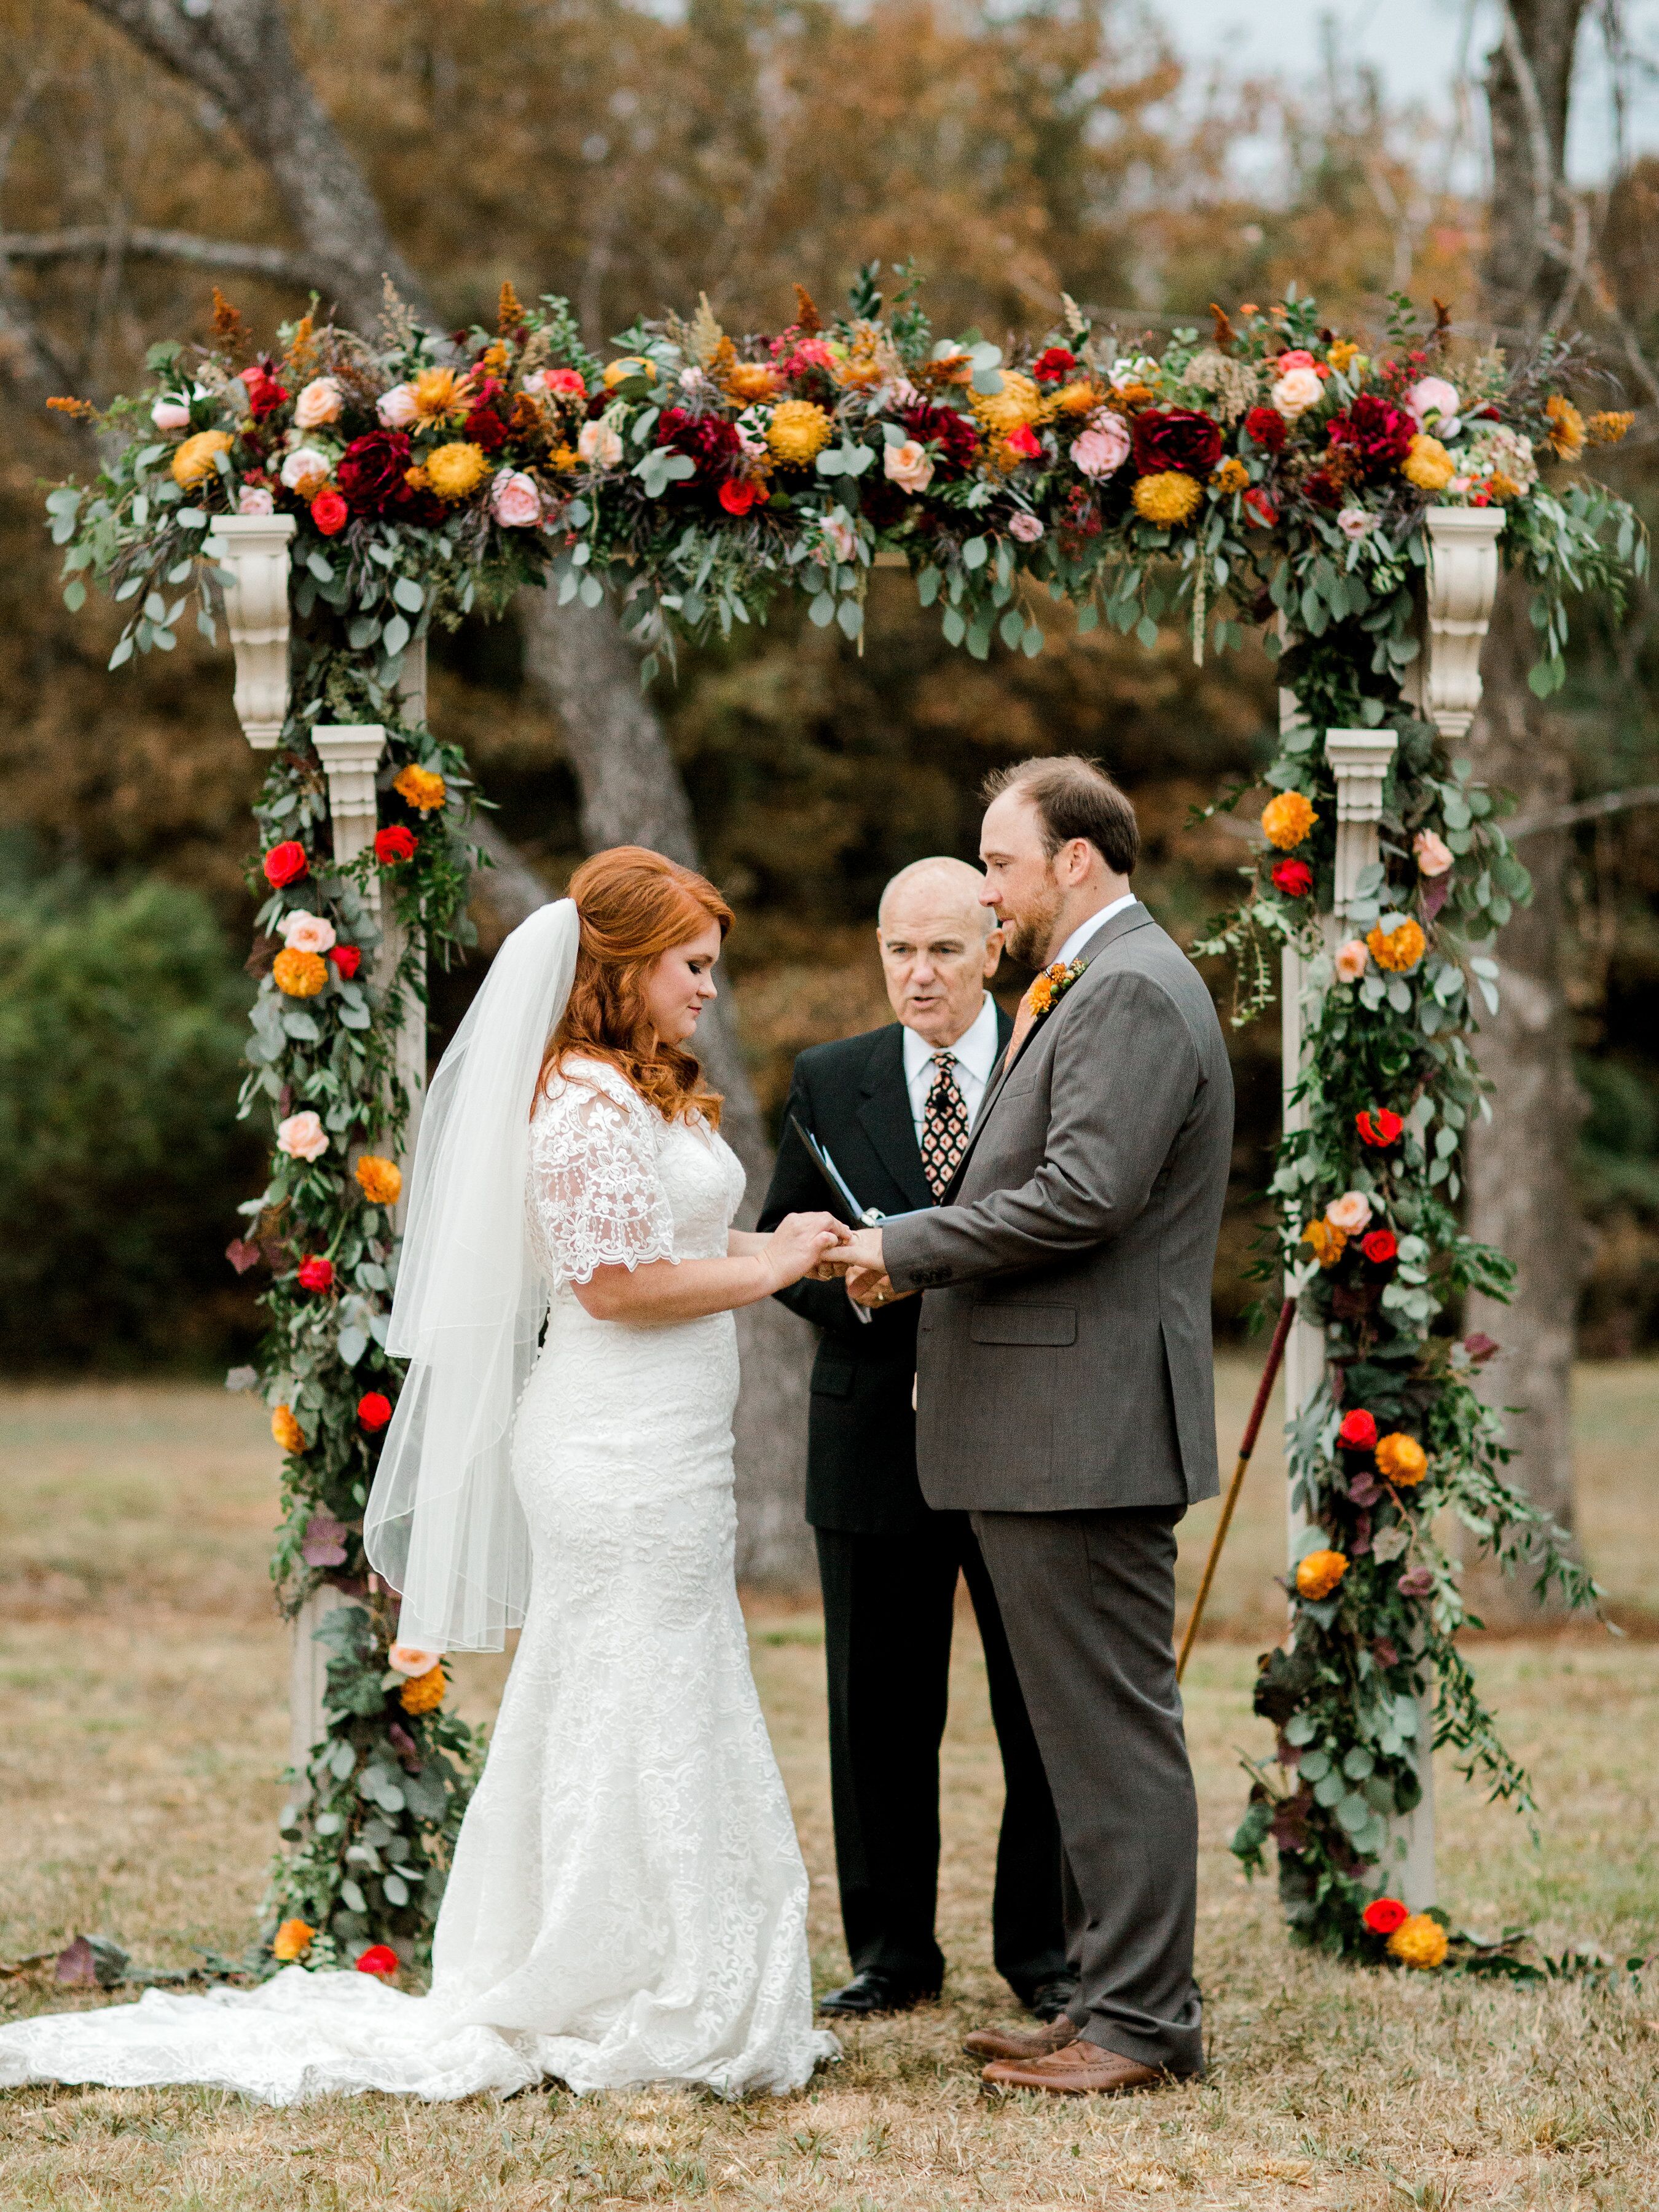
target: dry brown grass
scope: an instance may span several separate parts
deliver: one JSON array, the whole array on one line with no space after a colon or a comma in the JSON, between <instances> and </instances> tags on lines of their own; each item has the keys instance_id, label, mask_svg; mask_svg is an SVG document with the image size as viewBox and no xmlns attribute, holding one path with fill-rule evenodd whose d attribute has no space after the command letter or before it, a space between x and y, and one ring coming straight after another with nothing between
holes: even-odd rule
<instances>
[{"instance_id":1,"label":"dry brown grass","mask_svg":"<svg viewBox=\"0 0 1659 2212\"><path fill-rule=\"evenodd\" d=\"M844 2061L799 2098L731 2107L679 2092L576 2101L559 2094L437 2109L371 2097L274 2113L214 2093L35 2090L0 2098L0 2206L397 2208L398 2212L473 2212L640 2203L848 2212L979 2206L1383 2207L1659 2205L1659 1975L1641 1993L1559 1986L1540 1992L1343 1970L1287 1949L1268 1893L1243 1885L1224 1848L1241 1796L1235 1747L1261 1744L1247 1702L1253 1648L1235 1640L1205 1644L1189 1676L1189 1722L1204 1818L1200 1954L1212 2060L1206 2084L1120 2104L985 2103L956 2043L967 2025L1009 2010L989 1966L985 1917L998 1795L976 1646L963 1634L950 1736L942 1932L953 1966L944 2004L848 2035ZM263 1588L272 1456L253 1408L204 1391L118 1389L8 1394L0 1469L0 1680L7 1723L1 1739L0 1956L103 1929L159 1963L188 1963L191 1945L239 1945L264 1884L283 1738L285 1652ZM1514 1743L1533 1763L1543 1808L1542 1841L1442 1776L1443 1888L1449 1904L1477 1925L1528 1919L1553 1939L1589 1938L1619 1954L1659 1949L1659 1680L1650 1644L1563 1641L1497 1644L1481 1660L1484 1682ZM1626 1367L1594 1371L1582 1392L1590 1552L1631 1605L1657 1610L1651 1504L1659 1375ZM842 1966L829 1843L817 1620L774 1602L754 1615L756 1663L813 1875L815 1963L825 1980ZM1270 1626L1280 1496L1264 1457L1217 1608L1221 1625ZM66 2001L32 1981L0 1985L6 2015ZM500 1668L472 1662L464 1694L487 1712ZM1248 1380L1228 1370L1221 1423L1230 1448ZM1186 1575L1207 1531L1190 1528Z\"/></svg>"}]
</instances>

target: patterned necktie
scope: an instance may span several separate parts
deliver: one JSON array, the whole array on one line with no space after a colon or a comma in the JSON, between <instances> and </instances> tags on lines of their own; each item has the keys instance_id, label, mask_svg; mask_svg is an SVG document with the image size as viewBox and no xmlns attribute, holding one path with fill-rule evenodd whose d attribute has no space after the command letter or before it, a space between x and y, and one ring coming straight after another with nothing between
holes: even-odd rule
<instances>
[{"instance_id":1,"label":"patterned necktie","mask_svg":"<svg viewBox=\"0 0 1659 2212\"><path fill-rule=\"evenodd\" d=\"M937 1201L944 1198L968 1141L969 1112L956 1077L954 1053L947 1049L933 1054L935 1073L925 1103L921 1138L922 1168Z\"/></svg>"}]
</instances>

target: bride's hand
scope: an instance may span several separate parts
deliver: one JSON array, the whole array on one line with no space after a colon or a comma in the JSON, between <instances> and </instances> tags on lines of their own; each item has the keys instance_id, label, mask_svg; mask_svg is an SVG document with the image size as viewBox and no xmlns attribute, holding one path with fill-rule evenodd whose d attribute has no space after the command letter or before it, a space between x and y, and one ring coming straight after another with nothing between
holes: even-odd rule
<instances>
[{"instance_id":1,"label":"bride's hand","mask_svg":"<svg viewBox=\"0 0 1659 2212\"><path fill-rule=\"evenodd\" d=\"M798 1281L815 1269L824 1255L846 1241L848 1235L846 1226L827 1212L788 1214L771 1234L766 1260L775 1289L784 1288Z\"/></svg>"}]
</instances>

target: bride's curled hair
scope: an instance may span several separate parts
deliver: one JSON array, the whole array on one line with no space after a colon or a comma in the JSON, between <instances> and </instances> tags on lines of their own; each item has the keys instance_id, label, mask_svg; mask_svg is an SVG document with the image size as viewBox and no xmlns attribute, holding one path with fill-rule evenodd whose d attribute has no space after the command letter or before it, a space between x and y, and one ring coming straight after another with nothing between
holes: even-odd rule
<instances>
[{"instance_id":1,"label":"bride's curled hair","mask_svg":"<svg viewBox=\"0 0 1659 2212\"><path fill-rule=\"evenodd\" d=\"M540 1086L571 1057L586 1057L608 1062L670 1121L696 1109L717 1127L723 1102L706 1083L693 1054L655 1037L640 987L662 954L700 934L712 921L725 937L735 917L717 889L702 876L647 848L623 845L593 854L575 871L568 888L579 917L580 939L574 979L565 1011L544 1053Z\"/></svg>"}]
</instances>

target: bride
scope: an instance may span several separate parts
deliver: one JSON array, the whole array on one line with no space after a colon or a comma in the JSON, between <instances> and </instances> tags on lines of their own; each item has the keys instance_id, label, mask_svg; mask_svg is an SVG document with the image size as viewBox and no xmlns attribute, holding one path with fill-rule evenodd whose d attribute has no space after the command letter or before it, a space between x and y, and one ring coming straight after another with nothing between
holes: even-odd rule
<instances>
[{"instance_id":1,"label":"bride","mask_svg":"<svg viewBox=\"0 0 1659 2212\"><path fill-rule=\"evenodd\" d=\"M805 1869L752 1680L733 1578L732 1414L739 1380L732 1311L800 1279L844 1233L829 1215L792 1216L769 1237L732 1230L744 1176L718 1130L720 1106L685 1045L708 1002L731 910L706 879L642 848L602 852L506 940L432 1084L419 1141L389 1344L410 1364L365 1517L369 1558L402 1597L399 1641L432 1651L501 1648L507 1627L524 1627L480 1784L462 1826L434 1938L431 1994L413 1998L359 1973L287 1970L252 1992L147 1993L137 2004L0 2027L0 2082L207 2083L276 2102L370 2087L444 2100L557 2077L579 2092L658 2082L700 2083L724 2094L796 2089L838 2046L811 2024Z\"/></svg>"}]
</instances>

